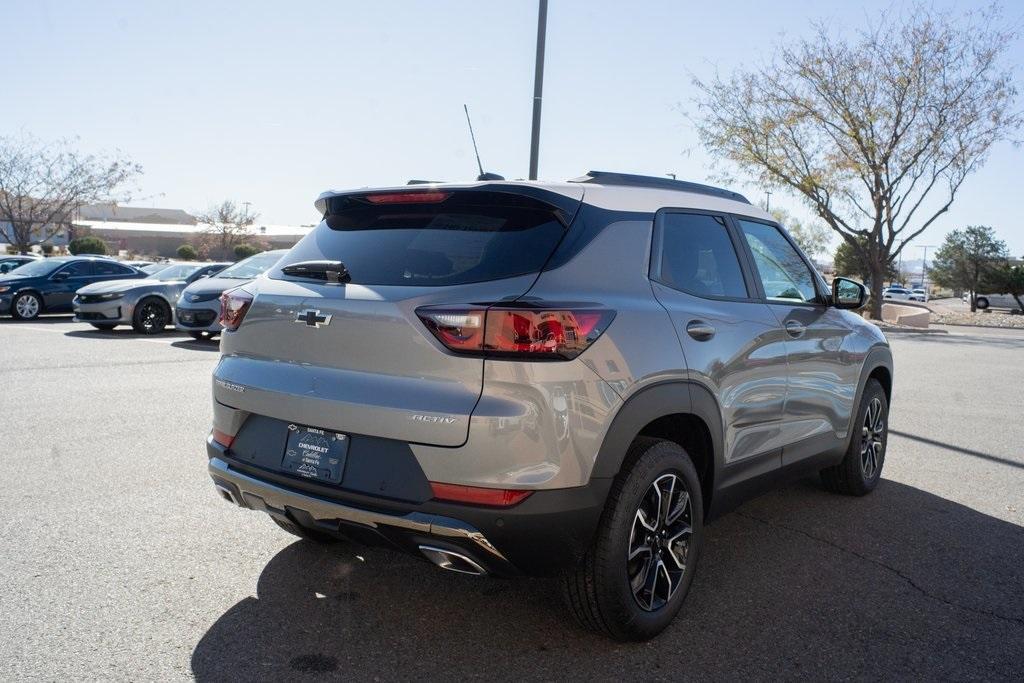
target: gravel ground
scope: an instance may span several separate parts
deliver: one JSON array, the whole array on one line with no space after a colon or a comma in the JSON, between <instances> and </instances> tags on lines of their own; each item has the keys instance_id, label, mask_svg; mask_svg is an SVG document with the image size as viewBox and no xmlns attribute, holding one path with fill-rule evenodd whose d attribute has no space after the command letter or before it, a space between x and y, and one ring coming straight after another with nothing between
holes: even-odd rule
<instances>
[{"instance_id":1,"label":"gravel ground","mask_svg":"<svg viewBox=\"0 0 1024 683\"><path fill-rule=\"evenodd\" d=\"M943 313L932 312L931 324L950 325L966 325L973 326L1024 329L1024 315L1012 315L1007 313L991 312L979 312L973 313L967 312Z\"/></svg>"}]
</instances>

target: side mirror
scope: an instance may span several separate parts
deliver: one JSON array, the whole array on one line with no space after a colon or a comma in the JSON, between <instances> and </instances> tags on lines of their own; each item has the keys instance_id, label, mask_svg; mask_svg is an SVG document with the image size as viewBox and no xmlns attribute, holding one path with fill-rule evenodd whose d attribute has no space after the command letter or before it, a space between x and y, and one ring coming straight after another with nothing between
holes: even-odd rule
<instances>
[{"instance_id":1,"label":"side mirror","mask_svg":"<svg viewBox=\"0 0 1024 683\"><path fill-rule=\"evenodd\" d=\"M832 282L832 298L833 306L839 309L849 309L854 310L863 307L867 301L868 295L866 287L862 284L853 280L841 277L835 277Z\"/></svg>"},{"instance_id":2,"label":"side mirror","mask_svg":"<svg viewBox=\"0 0 1024 683\"><path fill-rule=\"evenodd\" d=\"M54 275L52 278L53 281L59 282L67 280L69 277L69 273L65 271L64 272L60 272Z\"/></svg>"}]
</instances>

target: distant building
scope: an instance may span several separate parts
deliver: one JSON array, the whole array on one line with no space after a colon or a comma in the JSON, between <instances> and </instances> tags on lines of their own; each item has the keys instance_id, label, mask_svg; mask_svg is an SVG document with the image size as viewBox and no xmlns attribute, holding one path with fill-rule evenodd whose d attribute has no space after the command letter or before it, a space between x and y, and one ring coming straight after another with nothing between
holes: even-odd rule
<instances>
[{"instance_id":1,"label":"distant building","mask_svg":"<svg viewBox=\"0 0 1024 683\"><path fill-rule=\"evenodd\" d=\"M183 225L196 225L198 221L195 217L180 209L167 209L140 207L127 207L111 204L86 205L80 208L77 213L78 221L109 221L139 223L149 223Z\"/></svg>"},{"instance_id":2,"label":"distant building","mask_svg":"<svg viewBox=\"0 0 1024 683\"><path fill-rule=\"evenodd\" d=\"M151 256L174 257L179 246L193 242L209 229L208 225L197 223L193 224L89 220L77 220L74 225L75 234L91 234L104 240L112 250L123 251ZM290 248L313 228L296 226L256 224L250 227L250 235L254 240L265 244L272 248Z\"/></svg>"},{"instance_id":3,"label":"distant building","mask_svg":"<svg viewBox=\"0 0 1024 683\"><path fill-rule=\"evenodd\" d=\"M152 207L130 207L113 204L82 205L76 213L76 218L68 225L62 225L47 242L58 248L65 247L72 238L88 234L103 239L112 252L124 251L149 256L174 257L182 244L195 242L210 226L200 223L196 217L180 209L164 209ZM249 231L252 239L276 249L290 247L312 230L312 226L297 226L262 224L254 224Z\"/></svg>"}]
</instances>

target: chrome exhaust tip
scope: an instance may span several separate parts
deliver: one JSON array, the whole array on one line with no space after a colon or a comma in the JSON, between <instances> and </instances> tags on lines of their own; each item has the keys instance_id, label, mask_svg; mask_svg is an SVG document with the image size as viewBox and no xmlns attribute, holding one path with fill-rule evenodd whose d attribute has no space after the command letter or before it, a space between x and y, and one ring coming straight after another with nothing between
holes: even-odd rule
<instances>
[{"instance_id":1,"label":"chrome exhaust tip","mask_svg":"<svg viewBox=\"0 0 1024 683\"><path fill-rule=\"evenodd\" d=\"M486 575L487 571L477 563L464 555L445 549L420 544L419 550L430 560L439 567L449 571L478 576Z\"/></svg>"}]
</instances>

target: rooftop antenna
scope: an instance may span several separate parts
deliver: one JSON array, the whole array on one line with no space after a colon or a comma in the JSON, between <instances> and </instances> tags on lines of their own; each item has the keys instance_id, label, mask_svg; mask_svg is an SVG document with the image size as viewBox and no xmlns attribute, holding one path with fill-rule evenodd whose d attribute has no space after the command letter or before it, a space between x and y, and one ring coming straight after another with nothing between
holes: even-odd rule
<instances>
[{"instance_id":1,"label":"rooftop antenna","mask_svg":"<svg viewBox=\"0 0 1024 683\"><path fill-rule=\"evenodd\" d=\"M505 180L502 176L495 174L485 172L482 166L474 133L467 105L464 103L464 109L478 166L479 172L478 181L493 180Z\"/></svg>"}]
</instances>

